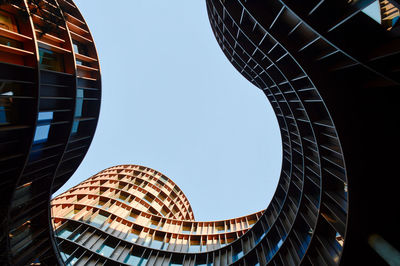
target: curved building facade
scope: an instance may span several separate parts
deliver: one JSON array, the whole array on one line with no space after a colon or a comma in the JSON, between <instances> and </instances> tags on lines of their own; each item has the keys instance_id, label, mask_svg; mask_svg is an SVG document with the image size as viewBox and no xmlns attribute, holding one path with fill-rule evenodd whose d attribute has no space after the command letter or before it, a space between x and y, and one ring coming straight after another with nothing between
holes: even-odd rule
<instances>
[{"instance_id":1,"label":"curved building facade","mask_svg":"<svg viewBox=\"0 0 400 266\"><path fill-rule=\"evenodd\" d=\"M399 148L393 141L396 137L395 127L398 116L396 94L400 87L398 71L400 46L396 13L392 10L382 18L391 21L390 25L381 25L364 13L363 9L375 1L350 1L234 0L230 1L206 0L208 13L213 32L223 52L236 69L246 78L263 91L275 110L281 130L284 151L282 173L277 193L261 219L248 234L242 237L237 249L244 254L239 264L251 265L268 263L281 265L304 264L327 265L382 264L382 260L367 242L377 233L398 249L400 244L394 235L399 235L399 228L396 224L390 204L399 201L393 174L397 173L396 159L390 150ZM388 2L398 5L396 1L381 1L381 11ZM276 215L270 215L271 210L276 210Z\"/></svg>"},{"instance_id":2,"label":"curved building facade","mask_svg":"<svg viewBox=\"0 0 400 266\"><path fill-rule=\"evenodd\" d=\"M150 218L142 225L139 236L133 243L126 238L129 232L119 233L117 237L99 227L88 227L88 220L62 222L65 217L56 217L55 224L60 229L61 247L65 244L69 261L85 261L93 259L102 263L162 265L329 265L382 264L384 260L372 249L371 236L379 235L398 249L399 228L395 222L392 203L398 202L394 173L398 173L396 159L391 150L398 150L396 128L398 117L396 92L400 89L398 70L400 49L396 23L392 27L382 26L361 11L374 1L334 1L248 0L206 0L207 8L212 30L223 52L243 76L263 91L275 110L281 131L284 154L280 179L276 192L270 204L253 225L244 223L232 241L227 241L228 232L222 232L223 237L199 233L194 221L183 221L170 232L162 230L161 238L156 228L162 224L173 224L176 218L164 223L159 221L153 229L151 220L167 221L166 217L157 215L157 208L144 207ZM88 232L85 236L71 227L64 236L63 224L76 224ZM134 221L130 223L122 217L114 217L129 227L120 228L136 228ZM101 211L92 206L87 208L96 216ZM100 226L109 226L110 213ZM64 202L67 207L71 213L72 203ZM224 221L224 230L228 230L228 223ZM203 249L203 238L207 240Z\"/></svg>"},{"instance_id":3,"label":"curved building facade","mask_svg":"<svg viewBox=\"0 0 400 266\"><path fill-rule=\"evenodd\" d=\"M135 165L121 165L106 169L88 179L52 200L52 216L60 251L67 265L82 265L98 262L105 264L154 265L173 263L179 264L186 263L199 265L207 262L207 252L217 250L236 241L251 228L262 215L262 211L242 217L227 220L198 222L194 220L194 216L189 201L177 185L171 180L161 173L146 167ZM206 255L193 255L200 252ZM186 253L192 254L184 259Z\"/></svg>"},{"instance_id":4,"label":"curved building facade","mask_svg":"<svg viewBox=\"0 0 400 266\"><path fill-rule=\"evenodd\" d=\"M0 265L27 265L34 261L50 265L57 263L49 211L49 203L52 189L56 190L64 184L80 164L88 149L94 135L99 113L101 92L100 69L96 49L87 25L79 11L71 0L27 1L1 1L0 9L0 188L1 250Z\"/></svg>"},{"instance_id":5,"label":"curved building facade","mask_svg":"<svg viewBox=\"0 0 400 266\"><path fill-rule=\"evenodd\" d=\"M276 113L281 132L283 147L282 171L275 195L265 211L225 221L196 222L189 203L183 193L172 181L156 171L138 166L120 166L107 170L54 200L54 224L57 228L59 246L55 244L48 204L52 188L57 189L70 177L82 160L91 142L97 122L100 104L100 69L94 43L84 19L71 0L53 0L33 2L27 0L0 5L0 158L1 264L24 265L34 262L52 265L67 259L67 263L92 262L96 264L239 265L381 265L383 261L372 248L377 234L399 251L400 247L396 205L399 201L396 181L398 160L396 154L400 147L397 140L399 75L400 52L397 1L381 1L382 26L361 11L375 1L215 0L206 0L211 27L220 47L234 67L246 78L265 93Z\"/></svg>"}]
</instances>

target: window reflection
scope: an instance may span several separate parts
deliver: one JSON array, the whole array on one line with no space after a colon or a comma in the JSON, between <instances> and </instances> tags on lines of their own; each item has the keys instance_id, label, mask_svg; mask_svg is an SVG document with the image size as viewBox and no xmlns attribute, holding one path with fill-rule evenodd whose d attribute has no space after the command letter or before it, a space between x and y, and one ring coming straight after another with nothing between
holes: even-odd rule
<instances>
[{"instance_id":1,"label":"window reflection","mask_svg":"<svg viewBox=\"0 0 400 266\"><path fill-rule=\"evenodd\" d=\"M71 230L67 228L64 228L58 232L57 235L58 236L62 238L66 238L65 239L69 237L72 233L72 231Z\"/></svg>"},{"instance_id":2,"label":"window reflection","mask_svg":"<svg viewBox=\"0 0 400 266\"><path fill-rule=\"evenodd\" d=\"M87 57L88 53L88 50L86 45L84 45L81 43L75 40L73 40L73 46L74 52L79 54L86 55Z\"/></svg>"},{"instance_id":3,"label":"window reflection","mask_svg":"<svg viewBox=\"0 0 400 266\"><path fill-rule=\"evenodd\" d=\"M124 261L124 263L131 265L134 265L141 266L146 264L147 260L146 258L140 258L142 257L138 255L128 254Z\"/></svg>"},{"instance_id":4,"label":"window reflection","mask_svg":"<svg viewBox=\"0 0 400 266\"><path fill-rule=\"evenodd\" d=\"M3 125L10 124L17 121L17 111L16 104L14 101L13 97L21 93L21 89L19 85L19 84L14 83L10 82L0 82L0 125Z\"/></svg>"},{"instance_id":5,"label":"window reflection","mask_svg":"<svg viewBox=\"0 0 400 266\"><path fill-rule=\"evenodd\" d=\"M59 54L49 50L42 48L39 47L39 64L41 69L44 69L51 70L59 72L64 72L64 64L62 55Z\"/></svg>"},{"instance_id":6,"label":"window reflection","mask_svg":"<svg viewBox=\"0 0 400 266\"><path fill-rule=\"evenodd\" d=\"M50 125L40 125L42 126L37 126L34 138L34 143L42 143L46 141L47 140L50 128Z\"/></svg>"},{"instance_id":7,"label":"window reflection","mask_svg":"<svg viewBox=\"0 0 400 266\"><path fill-rule=\"evenodd\" d=\"M75 113L75 117L81 117L82 115L82 111L83 101L84 93L83 89L77 89L76 94L76 102Z\"/></svg>"},{"instance_id":8,"label":"window reflection","mask_svg":"<svg viewBox=\"0 0 400 266\"><path fill-rule=\"evenodd\" d=\"M34 138L34 144L42 143L47 141L50 129L50 125L53 119L53 112L40 112L38 115L38 120Z\"/></svg>"},{"instance_id":9,"label":"window reflection","mask_svg":"<svg viewBox=\"0 0 400 266\"><path fill-rule=\"evenodd\" d=\"M107 219L108 217L104 215L100 214L96 215L90 222L93 226L100 228L104 223Z\"/></svg>"},{"instance_id":10,"label":"window reflection","mask_svg":"<svg viewBox=\"0 0 400 266\"><path fill-rule=\"evenodd\" d=\"M100 254L104 256L109 257L112 253L114 251L114 247L116 246L113 246L107 243L103 243L99 249L96 251Z\"/></svg>"}]
</instances>

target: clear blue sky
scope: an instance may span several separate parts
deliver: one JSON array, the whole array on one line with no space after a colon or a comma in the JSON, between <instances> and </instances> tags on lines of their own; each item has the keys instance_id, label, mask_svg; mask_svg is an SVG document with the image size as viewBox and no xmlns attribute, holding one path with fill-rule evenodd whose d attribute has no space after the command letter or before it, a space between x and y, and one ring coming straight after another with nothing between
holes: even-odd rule
<instances>
[{"instance_id":1,"label":"clear blue sky","mask_svg":"<svg viewBox=\"0 0 400 266\"><path fill-rule=\"evenodd\" d=\"M57 194L82 181L103 169L119 164L138 164L150 167L163 173L177 183L189 199L193 208L196 220L216 220L245 215L266 208L276 188L281 168L282 156L281 140L276 118L264 94L241 76L224 56L213 35L209 24L204 0L196 1L181 0L169 1L151 1L145 0L121 1L75 0L77 5L88 23L97 46L102 70L103 95L100 118L95 137L88 153L78 170Z\"/></svg>"}]
</instances>

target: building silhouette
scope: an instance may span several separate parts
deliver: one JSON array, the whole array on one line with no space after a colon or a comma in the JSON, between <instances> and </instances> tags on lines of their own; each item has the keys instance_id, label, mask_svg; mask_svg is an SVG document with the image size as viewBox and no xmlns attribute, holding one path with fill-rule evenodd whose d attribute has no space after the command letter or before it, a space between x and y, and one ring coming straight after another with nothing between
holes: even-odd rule
<instances>
[{"instance_id":1,"label":"building silhouette","mask_svg":"<svg viewBox=\"0 0 400 266\"><path fill-rule=\"evenodd\" d=\"M86 153L94 135L99 113L101 92L100 71L97 53L87 25L73 2L69 0L49 1L14 1L0 5L0 216L1 222L0 265L27 265L33 261L39 261L43 264L56 265L57 261L49 211L49 202L51 194L64 184L78 167Z\"/></svg>"}]
</instances>

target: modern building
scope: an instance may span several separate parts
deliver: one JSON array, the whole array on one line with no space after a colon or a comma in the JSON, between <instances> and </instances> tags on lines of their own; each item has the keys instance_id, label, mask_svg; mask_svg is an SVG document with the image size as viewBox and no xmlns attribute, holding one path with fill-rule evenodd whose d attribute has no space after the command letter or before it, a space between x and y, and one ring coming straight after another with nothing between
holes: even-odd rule
<instances>
[{"instance_id":1,"label":"modern building","mask_svg":"<svg viewBox=\"0 0 400 266\"><path fill-rule=\"evenodd\" d=\"M113 263L138 263L174 265L267 265L337 265L381 265L390 260L390 256L379 253L374 240L378 236L399 251L399 229L395 215L395 205L399 201L394 175L397 171L396 157L389 151L398 149L395 126L398 119L396 107L400 78L398 74L398 57L400 50L395 22L391 28L378 23L361 11L374 1L327 1L307 2L271 0L267 1L251 0L206 0L212 30L218 42L228 59L242 75L263 91L275 110L281 131L283 146L283 159L282 170L277 190L270 204L252 227L231 242L225 244L220 236L215 239L216 249L194 242L195 249L191 250L192 236L179 238L180 231L171 232L160 230L165 233L158 237L157 226L164 223L158 222L155 228L149 227L152 219L147 220L148 227L141 230L137 240L132 244L126 240L127 233L110 234L100 228L89 231L93 239L89 235L76 237L76 227L69 228L62 239L63 245L71 245L68 255L70 260L86 259L88 249L76 248L71 240L91 242L93 256L101 262ZM180 246L168 245L175 232ZM61 219L56 224L63 235ZM101 226L108 226L108 219ZM134 228L133 222L127 227ZM194 227L192 221L191 234Z\"/></svg>"},{"instance_id":2,"label":"modern building","mask_svg":"<svg viewBox=\"0 0 400 266\"><path fill-rule=\"evenodd\" d=\"M64 260L67 265L91 265L97 263L104 265L122 264L135 265L169 265L173 264L182 265L201 265L213 260L207 256L212 252L228 246L237 241L257 222L262 215L262 211L245 216L226 220L214 221L195 221L193 211L187 198L178 186L170 179L161 173L147 167L136 165L120 165L106 169L75 186L52 200L51 205L54 227L59 249Z\"/></svg>"},{"instance_id":3,"label":"modern building","mask_svg":"<svg viewBox=\"0 0 400 266\"><path fill-rule=\"evenodd\" d=\"M398 150L396 126L398 120L397 95L400 88L399 61L400 48L399 43L398 12L391 8L399 6L398 1L380 1L381 9L390 8L390 12L383 12L384 25L380 24L362 11L375 1L370 0L356 1L232 0L206 0L209 18L215 36L226 57L243 76L263 91L275 110L281 130L283 146L283 164L281 178L275 197L263 216L270 222L266 225L262 220L253 227L249 234L243 236L237 250L244 253L240 262L249 265L270 263L279 265L304 264L382 265L390 256L378 255L373 239L377 234L395 249L400 250L400 230L394 213L399 199L394 177L398 174L397 159L391 151ZM259 223L263 225L261 230L264 234L261 241L254 241ZM273 209L278 215L269 216Z\"/></svg>"},{"instance_id":4,"label":"modern building","mask_svg":"<svg viewBox=\"0 0 400 266\"><path fill-rule=\"evenodd\" d=\"M86 153L94 135L99 113L101 92L100 69L96 49L88 28L78 9L70 0L27 1L23 0L0 4L0 216L1 222L0 265L27 265L33 261L54 266L57 262L51 225L49 203L51 194L66 182L78 167Z\"/></svg>"},{"instance_id":5,"label":"modern building","mask_svg":"<svg viewBox=\"0 0 400 266\"><path fill-rule=\"evenodd\" d=\"M96 126L100 101L100 71L94 44L84 19L70 0L49 0L40 2L43 6L36 8L31 0L0 5L0 158L1 264L24 265L34 262L53 265L67 257L70 261L95 259L98 264L112 263L190 265L299 265L381 265L395 257L387 251L400 249L400 229L397 218L399 197L397 181L398 165L398 92L400 88L400 56L398 10L398 0L380 1L382 25L362 12L373 0L347 1L243 0L205 0L213 33L226 57L243 76L263 91L275 110L281 131L283 147L282 171L276 193L264 212L228 221L197 224L186 198L170 180L145 169L120 169L124 174L113 176L105 174L85 185L100 193L94 196L84 187L70 195L83 204L75 205L66 198L59 198L66 203L55 206L62 215L53 221L58 228L61 253L55 241L50 223L49 202L52 189L56 190L72 175L88 149ZM159 198L155 179L171 189L164 192L166 201ZM134 195L133 184L128 179L141 180L145 187ZM391 245L393 249L379 248L382 243ZM100 195L101 190L120 199ZM117 208L116 213L108 213L106 207ZM131 218L133 200L138 202ZM159 227L167 225L171 232ZM84 239L94 242L78 243ZM100 206L93 206L97 199Z\"/></svg>"}]
</instances>

